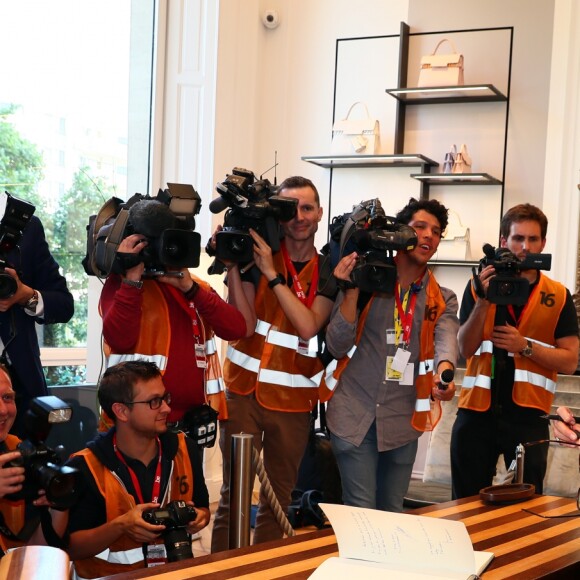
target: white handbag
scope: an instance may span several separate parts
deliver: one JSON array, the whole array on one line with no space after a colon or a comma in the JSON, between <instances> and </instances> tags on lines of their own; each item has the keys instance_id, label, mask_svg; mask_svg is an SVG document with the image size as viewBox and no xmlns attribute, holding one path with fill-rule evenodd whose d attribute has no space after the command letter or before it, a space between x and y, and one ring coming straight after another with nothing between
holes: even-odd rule
<instances>
[{"instance_id":1,"label":"white handbag","mask_svg":"<svg viewBox=\"0 0 580 580\"><path fill-rule=\"evenodd\" d=\"M443 168L443 173L452 173L454 164L455 164L455 160L457 156L457 149L455 144L453 144L445 155L444 159Z\"/></svg>"},{"instance_id":2,"label":"white handbag","mask_svg":"<svg viewBox=\"0 0 580 580\"><path fill-rule=\"evenodd\" d=\"M462 144L460 150L455 157L452 169L452 173L459 174L466 173L470 173L472 165L472 160L470 156L467 151L467 146L464 144Z\"/></svg>"},{"instance_id":3,"label":"white handbag","mask_svg":"<svg viewBox=\"0 0 580 580\"><path fill-rule=\"evenodd\" d=\"M358 101L351 105L345 118L334 123L331 150L331 155L350 155L354 154L369 155L373 155L379 152L380 146L380 140L379 121L370 117L367 106L362 102ZM356 118L351 118L351 114L357 105L360 112L364 112L364 117Z\"/></svg>"},{"instance_id":4,"label":"white handbag","mask_svg":"<svg viewBox=\"0 0 580 580\"><path fill-rule=\"evenodd\" d=\"M436 255L434 257L434 261L467 261L471 259L470 244L470 229L462 224L460 215L450 209L449 214L449 221L445 233L445 237L441 239Z\"/></svg>"},{"instance_id":5,"label":"white handbag","mask_svg":"<svg viewBox=\"0 0 580 580\"><path fill-rule=\"evenodd\" d=\"M464 60L463 55L458 53L453 42L449 39L443 38L436 46L432 53L421 58L421 66L419 76L418 87L457 86L464 84ZM444 42L449 43L453 49L453 53L437 54L437 51Z\"/></svg>"}]
</instances>

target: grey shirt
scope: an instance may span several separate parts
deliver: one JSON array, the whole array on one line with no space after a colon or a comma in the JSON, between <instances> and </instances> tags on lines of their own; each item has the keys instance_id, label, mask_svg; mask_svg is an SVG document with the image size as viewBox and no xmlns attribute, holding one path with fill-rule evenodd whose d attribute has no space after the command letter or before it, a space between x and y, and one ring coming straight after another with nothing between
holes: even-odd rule
<instances>
[{"instance_id":1,"label":"grey shirt","mask_svg":"<svg viewBox=\"0 0 580 580\"><path fill-rule=\"evenodd\" d=\"M422 434L411 426L411 419L415 408L416 390L415 385L401 385L397 380L386 380L386 356L394 356L397 347L393 344L387 344L386 331L394 328L394 310L396 306L394 297L377 294L371 305L360 342L351 360L341 376L333 396L328 404L327 417L328 426L332 433L357 446L361 444L372 423L376 418L378 451L385 451L400 447L418 438ZM445 288L440 288L447 307L435 325L435 372L440 361L449 360L455 367L458 355L457 335L459 324L457 316L458 302L454 292ZM347 323L339 309L345 293L340 292L332 313L326 332L326 342L331 353L339 359L348 352L355 343L357 324ZM409 362L414 364L415 381L418 374L418 366L420 337L426 302L427 272L424 285L417 295L409 348L411 355Z\"/></svg>"}]
</instances>

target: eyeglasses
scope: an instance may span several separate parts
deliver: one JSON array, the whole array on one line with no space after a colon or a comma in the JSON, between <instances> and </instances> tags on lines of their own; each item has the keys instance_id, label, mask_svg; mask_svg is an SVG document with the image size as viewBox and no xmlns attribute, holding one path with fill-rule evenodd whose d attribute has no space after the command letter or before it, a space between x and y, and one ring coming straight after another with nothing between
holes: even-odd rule
<instances>
[{"instance_id":1,"label":"eyeglasses","mask_svg":"<svg viewBox=\"0 0 580 580\"><path fill-rule=\"evenodd\" d=\"M170 406L171 400L171 394L167 391L163 396L159 397L155 397L149 400L143 401L122 402L126 405L143 404L148 404L151 410L155 410L160 408L163 402Z\"/></svg>"}]
</instances>

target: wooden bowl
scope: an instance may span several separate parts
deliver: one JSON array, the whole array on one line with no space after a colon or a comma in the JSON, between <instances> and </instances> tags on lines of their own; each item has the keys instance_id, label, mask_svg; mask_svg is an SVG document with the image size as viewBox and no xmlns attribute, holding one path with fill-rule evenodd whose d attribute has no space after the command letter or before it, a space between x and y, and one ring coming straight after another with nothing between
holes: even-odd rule
<instances>
[{"instance_id":1,"label":"wooden bowl","mask_svg":"<svg viewBox=\"0 0 580 580\"><path fill-rule=\"evenodd\" d=\"M533 484L521 483L512 483L510 484L496 485L487 487L480 490L480 499L486 502L495 504L498 503L511 503L525 500L531 498L535 493L535 487Z\"/></svg>"}]
</instances>

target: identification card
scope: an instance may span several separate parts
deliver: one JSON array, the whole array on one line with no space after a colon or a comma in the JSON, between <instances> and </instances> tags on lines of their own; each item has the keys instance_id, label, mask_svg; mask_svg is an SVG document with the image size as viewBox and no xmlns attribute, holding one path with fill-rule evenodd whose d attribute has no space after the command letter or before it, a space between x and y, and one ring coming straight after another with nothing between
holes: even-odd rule
<instances>
[{"instance_id":1,"label":"identification card","mask_svg":"<svg viewBox=\"0 0 580 580\"><path fill-rule=\"evenodd\" d=\"M392 368L392 364L394 357L392 356L387 356L386 365L386 369L385 378L388 380L394 380L399 381L403 375L397 371Z\"/></svg>"},{"instance_id":2,"label":"identification card","mask_svg":"<svg viewBox=\"0 0 580 580\"><path fill-rule=\"evenodd\" d=\"M162 565L167 563L167 557L165 548L165 544L148 544L146 547L146 566L150 567Z\"/></svg>"},{"instance_id":3,"label":"identification card","mask_svg":"<svg viewBox=\"0 0 580 580\"><path fill-rule=\"evenodd\" d=\"M205 351L205 346L202 344L195 344L195 352L196 366L199 368L207 368L207 363Z\"/></svg>"},{"instance_id":4,"label":"identification card","mask_svg":"<svg viewBox=\"0 0 580 580\"><path fill-rule=\"evenodd\" d=\"M386 332L386 344L389 345L395 344L396 337L394 329L387 329Z\"/></svg>"},{"instance_id":5,"label":"identification card","mask_svg":"<svg viewBox=\"0 0 580 580\"><path fill-rule=\"evenodd\" d=\"M405 369L399 382L402 385L413 385L414 381L414 363L408 363Z\"/></svg>"},{"instance_id":6,"label":"identification card","mask_svg":"<svg viewBox=\"0 0 580 580\"><path fill-rule=\"evenodd\" d=\"M311 352L317 353L318 347L318 341L317 337L313 337L313 339L308 340L304 340L299 337L298 342L297 352L302 355L309 356Z\"/></svg>"},{"instance_id":7,"label":"identification card","mask_svg":"<svg viewBox=\"0 0 580 580\"><path fill-rule=\"evenodd\" d=\"M407 350L401 348L397 348L396 352L391 365L394 370L400 373L404 372L409 361L410 360L411 352Z\"/></svg>"}]
</instances>

